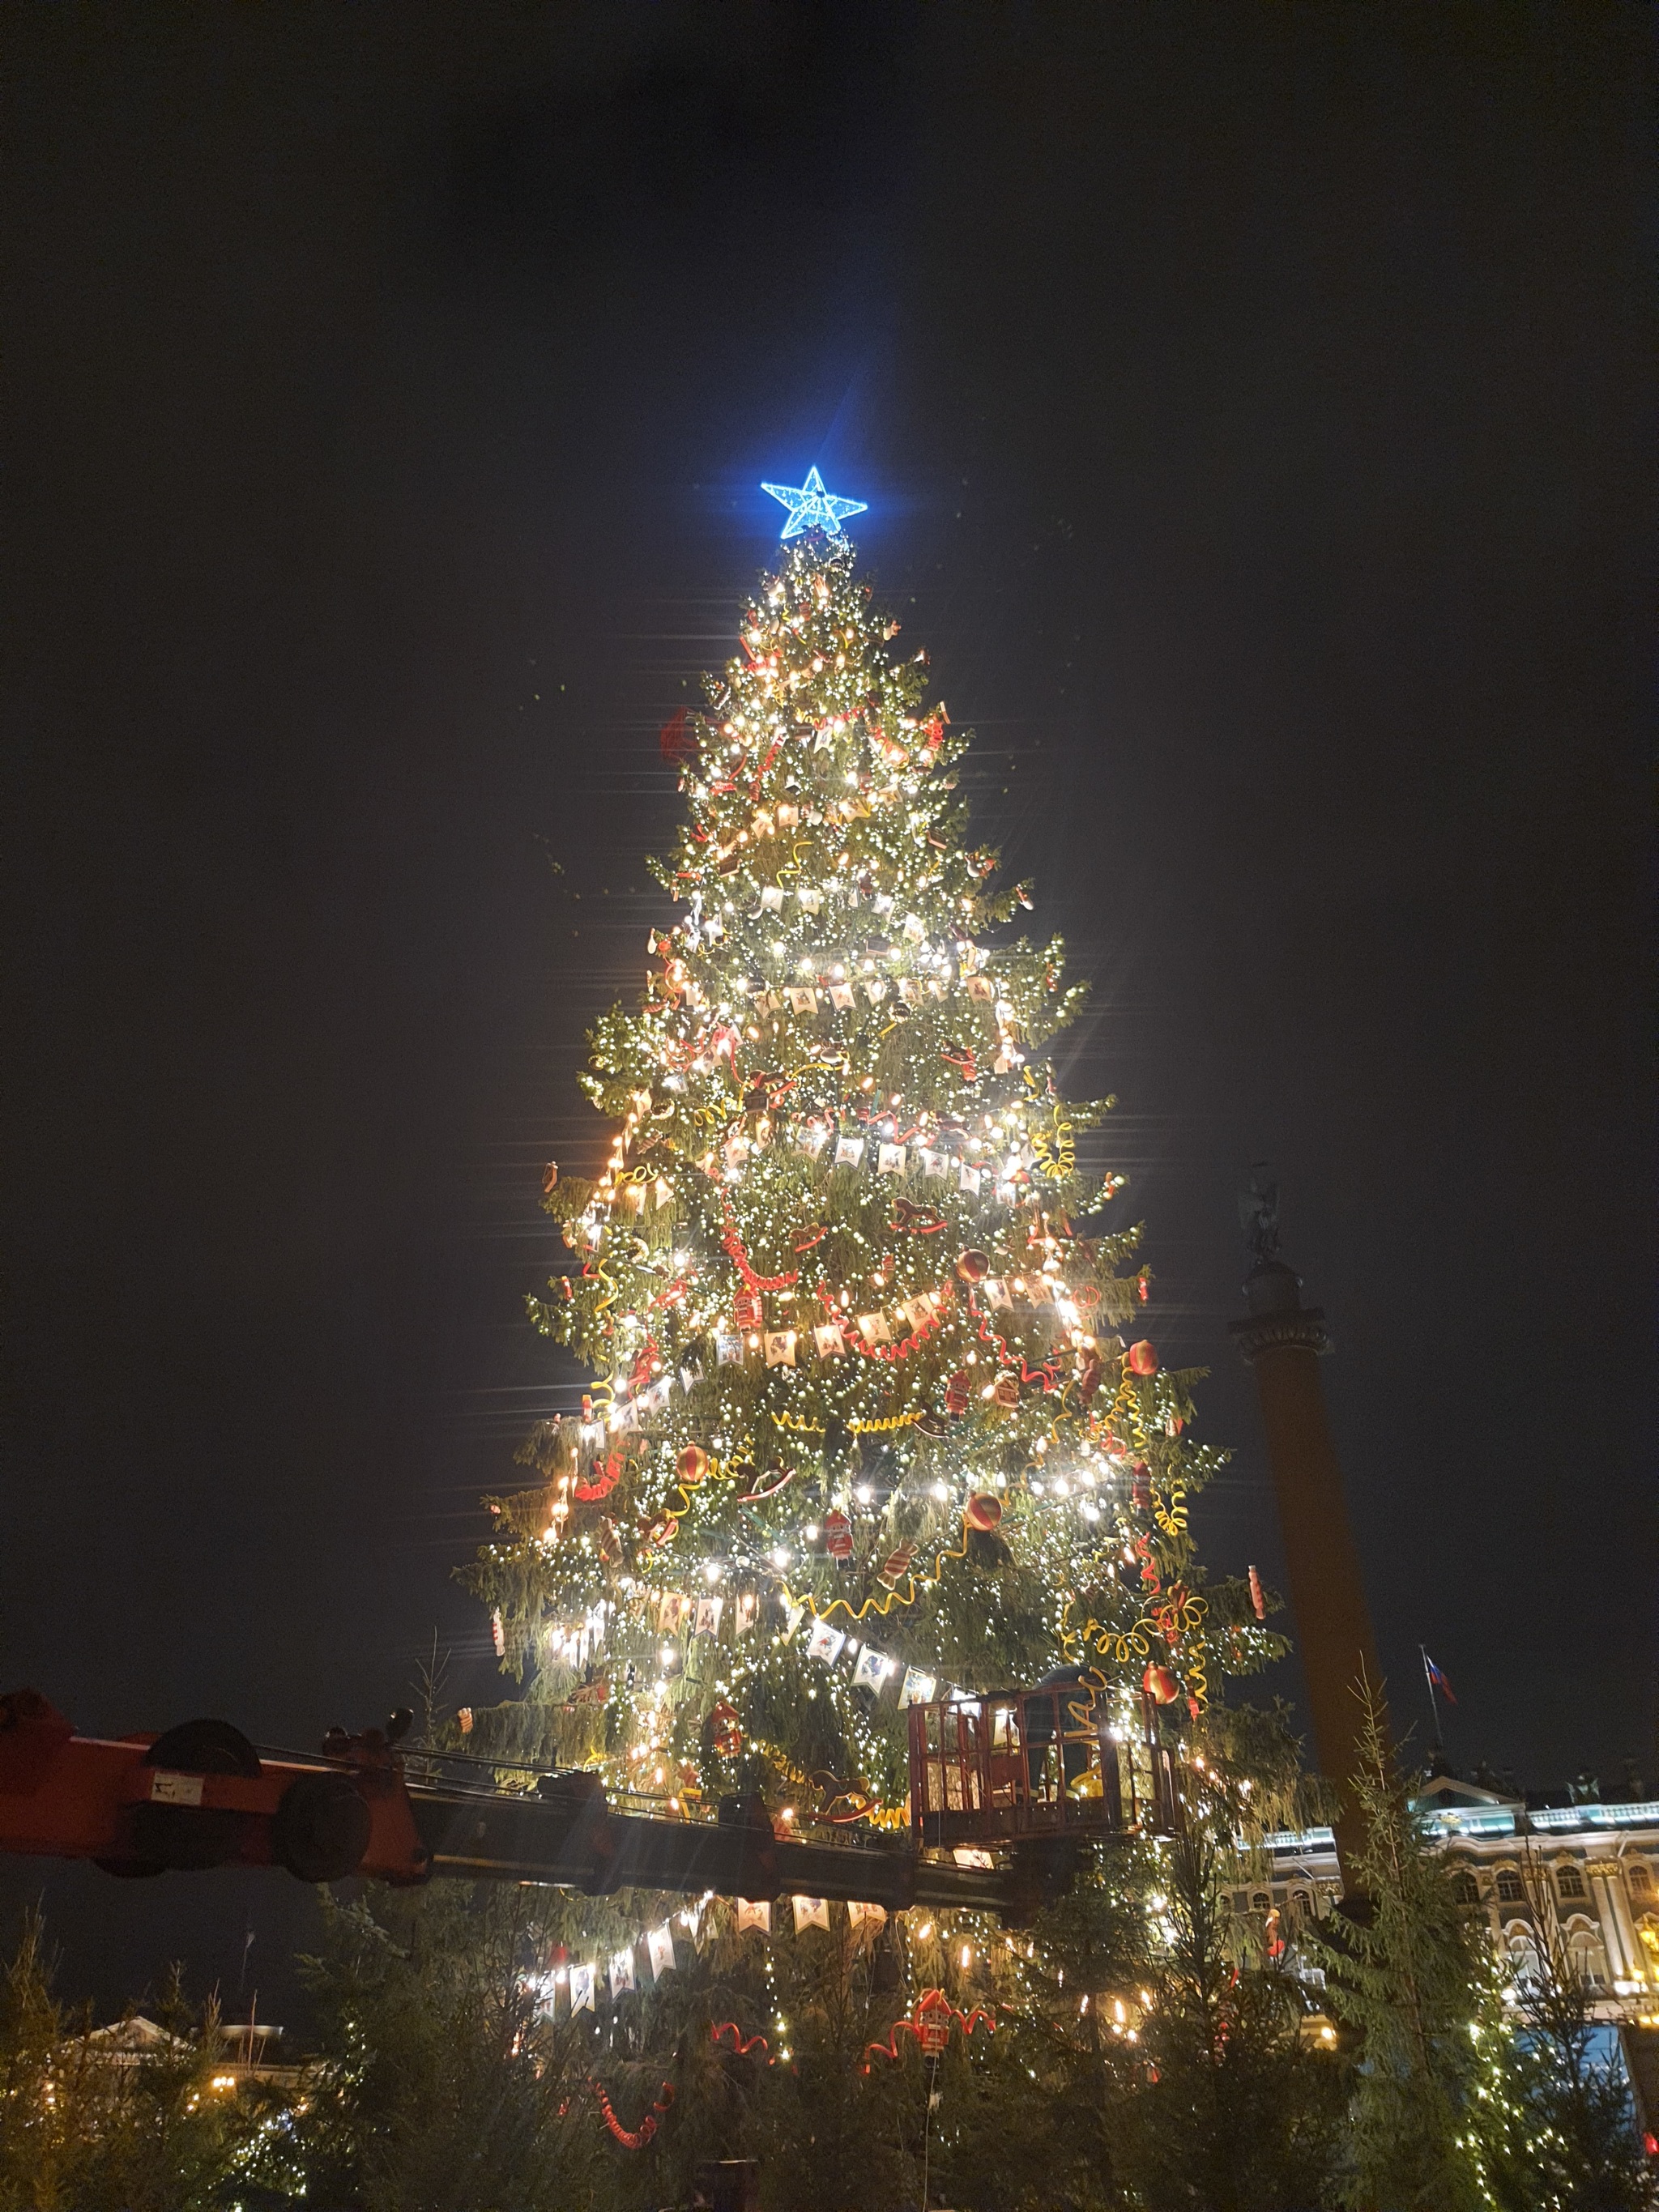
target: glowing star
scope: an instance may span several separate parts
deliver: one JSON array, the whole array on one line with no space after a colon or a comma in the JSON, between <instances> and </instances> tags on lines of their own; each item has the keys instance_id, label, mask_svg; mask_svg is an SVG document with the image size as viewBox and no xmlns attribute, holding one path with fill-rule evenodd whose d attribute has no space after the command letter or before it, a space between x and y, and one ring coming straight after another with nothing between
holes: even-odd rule
<instances>
[{"instance_id":1,"label":"glowing star","mask_svg":"<svg viewBox=\"0 0 1659 2212\"><path fill-rule=\"evenodd\" d=\"M789 518L780 536L786 540L810 527L822 527L829 535L839 534L843 518L867 510L867 503L829 495L816 465L808 473L804 485L797 489L764 482L760 488L790 509Z\"/></svg>"}]
</instances>

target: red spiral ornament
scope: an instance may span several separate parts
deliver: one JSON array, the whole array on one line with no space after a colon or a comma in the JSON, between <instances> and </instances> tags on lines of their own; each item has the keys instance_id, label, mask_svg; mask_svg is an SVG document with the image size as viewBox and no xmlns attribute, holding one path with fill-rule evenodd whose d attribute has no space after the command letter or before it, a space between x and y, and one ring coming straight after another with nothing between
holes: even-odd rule
<instances>
[{"instance_id":1,"label":"red spiral ornament","mask_svg":"<svg viewBox=\"0 0 1659 2212\"><path fill-rule=\"evenodd\" d=\"M900 2031L910 2035L924 2051L936 2056L945 2045L952 2022L960 2024L965 2041L981 2021L994 2034L996 2023L991 2012L976 2007L966 2015L952 2005L942 1990L932 1989L922 1992L911 2014L896 2021L886 2040L867 2043L861 2072L870 2073L870 2054L884 2055L896 2061L899 2056L896 2039Z\"/></svg>"},{"instance_id":2,"label":"red spiral ornament","mask_svg":"<svg viewBox=\"0 0 1659 2212\"><path fill-rule=\"evenodd\" d=\"M777 1291L793 1286L799 1280L799 1271L793 1271L771 1278L763 1277L754 1271L738 1231L728 1196L724 1200L724 1212L726 1227L721 1243L749 1289L758 1291Z\"/></svg>"},{"instance_id":3,"label":"red spiral ornament","mask_svg":"<svg viewBox=\"0 0 1659 2212\"><path fill-rule=\"evenodd\" d=\"M674 2102L675 2092L672 2084L665 2079L660 2093L653 2107L642 2118L637 2130L629 2130L621 2124L604 2087L597 2079L592 2079L592 2085L599 2100L606 2124L613 2136L623 2147L632 2149L642 2148L651 2142L660 2126L660 2116L665 2114Z\"/></svg>"}]
</instances>

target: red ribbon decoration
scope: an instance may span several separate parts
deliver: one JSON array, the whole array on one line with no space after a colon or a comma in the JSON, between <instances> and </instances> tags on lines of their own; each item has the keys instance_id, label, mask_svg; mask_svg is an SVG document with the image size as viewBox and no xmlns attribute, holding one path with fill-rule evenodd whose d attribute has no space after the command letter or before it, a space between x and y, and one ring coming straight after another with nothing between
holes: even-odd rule
<instances>
[{"instance_id":1,"label":"red ribbon decoration","mask_svg":"<svg viewBox=\"0 0 1659 2212\"><path fill-rule=\"evenodd\" d=\"M762 761L759 770L751 789L751 797L758 803L763 783L779 750L781 740L775 738Z\"/></svg>"},{"instance_id":2,"label":"red ribbon decoration","mask_svg":"<svg viewBox=\"0 0 1659 2212\"><path fill-rule=\"evenodd\" d=\"M866 2075L871 2071L869 2054L878 2053L897 2061L896 2035L902 2031L915 2039L923 2050L933 2056L945 2046L952 2021L961 2025L965 2040L981 2021L994 2034L996 2024L990 2011L977 2008L966 2015L951 2004L943 1990L931 1989L921 1993L913 2014L895 2022L885 2042L872 2041L866 2045L866 2058L860 2070Z\"/></svg>"},{"instance_id":3,"label":"red ribbon decoration","mask_svg":"<svg viewBox=\"0 0 1659 2212\"><path fill-rule=\"evenodd\" d=\"M722 1243L748 1288L758 1291L777 1291L793 1286L799 1280L799 1271L792 1271L773 1278L760 1277L753 1269L737 1230L729 1197L723 1195L723 1207L726 1227Z\"/></svg>"},{"instance_id":4,"label":"red ribbon decoration","mask_svg":"<svg viewBox=\"0 0 1659 2212\"><path fill-rule=\"evenodd\" d=\"M692 757L696 749L695 735L688 727L689 709L682 704L659 730L659 750L663 761L677 767Z\"/></svg>"},{"instance_id":5,"label":"red ribbon decoration","mask_svg":"<svg viewBox=\"0 0 1659 2212\"><path fill-rule=\"evenodd\" d=\"M895 1362L919 1348L925 1339L941 1325L942 1316L936 1315L896 1345L866 1346L853 1319L838 1313L831 1303L830 1291L820 1287L820 1298L831 1320L842 1328L844 1342L861 1357Z\"/></svg>"},{"instance_id":6,"label":"red ribbon decoration","mask_svg":"<svg viewBox=\"0 0 1659 2212\"><path fill-rule=\"evenodd\" d=\"M595 1480L586 1484L579 1483L573 1486L572 1496L578 1501L586 1503L601 1499L608 1495L620 1480L623 1470L623 1462L621 1455L614 1455L604 1463L602 1473L599 1473Z\"/></svg>"},{"instance_id":7,"label":"red ribbon decoration","mask_svg":"<svg viewBox=\"0 0 1659 2212\"><path fill-rule=\"evenodd\" d=\"M728 2034L731 2038L731 2047L735 2056L745 2056L757 2047L763 2052L770 2053L768 2040L763 2035L757 2035L744 2039L737 2022L727 2021L711 2028L711 2043L720 2046ZM773 2063L769 2055L768 2063Z\"/></svg>"},{"instance_id":8,"label":"red ribbon decoration","mask_svg":"<svg viewBox=\"0 0 1659 2212\"><path fill-rule=\"evenodd\" d=\"M644 2116L637 2130L629 2130L622 2126L603 2086L596 2078L590 2081L599 2101L606 2125L615 2138L624 2148L639 2149L649 2143L657 2132L660 2124L659 2115L665 2114L674 2101L675 2091L672 2083L665 2079L659 2097L651 2110Z\"/></svg>"},{"instance_id":9,"label":"red ribbon decoration","mask_svg":"<svg viewBox=\"0 0 1659 2212\"><path fill-rule=\"evenodd\" d=\"M1018 1365L1022 1381L1025 1383L1040 1381L1045 1393L1052 1393L1059 1384L1059 1367L1058 1359L1052 1359L1038 1369L1031 1369L1026 1364L1023 1354L1011 1351L1006 1340L991 1326L988 1320L982 1313L974 1295L969 1291L969 1310L980 1321L979 1334L981 1340L995 1345L1003 1365Z\"/></svg>"}]
</instances>

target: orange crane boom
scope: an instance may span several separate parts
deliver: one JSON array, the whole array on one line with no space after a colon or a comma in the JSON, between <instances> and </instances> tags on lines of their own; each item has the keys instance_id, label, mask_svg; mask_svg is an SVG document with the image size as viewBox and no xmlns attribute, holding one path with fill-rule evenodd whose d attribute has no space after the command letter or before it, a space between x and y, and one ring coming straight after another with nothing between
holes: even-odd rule
<instances>
[{"instance_id":1,"label":"orange crane boom","mask_svg":"<svg viewBox=\"0 0 1659 2212\"><path fill-rule=\"evenodd\" d=\"M598 1777L583 1771L542 1775L532 1792L407 1780L397 1741L408 1717L352 1736L331 1731L319 1761L262 1754L242 1733L221 1720L194 1720L158 1735L83 1737L42 1696L27 1689L0 1697L0 1852L89 1860L112 1875L131 1877L227 1866L279 1866L309 1883L366 1876L410 1886L439 1876L542 1882L602 1895L626 1887L769 1900L785 1893L879 1903L894 1911L915 1904L985 1910L1018 1925L1071 1884L1082 1839L1066 1834L1036 1837L1015 1844L1000 1864L963 1865L910 1846L861 1839L827 1844L780 1838L758 1799L725 1798L715 1822L642 1817L614 1810Z\"/></svg>"}]
</instances>

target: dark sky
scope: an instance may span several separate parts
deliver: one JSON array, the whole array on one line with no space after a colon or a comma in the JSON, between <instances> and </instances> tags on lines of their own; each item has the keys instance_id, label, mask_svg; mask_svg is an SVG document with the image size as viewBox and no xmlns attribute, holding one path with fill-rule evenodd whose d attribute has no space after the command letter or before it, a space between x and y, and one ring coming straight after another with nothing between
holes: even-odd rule
<instances>
[{"instance_id":1,"label":"dark sky","mask_svg":"<svg viewBox=\"0 0 1659 2212\"><path fill-rule=\"evenodd\" d=\"M1097 990L1070 1077L1121 1099L1113 1143L1159 1277L1153 1331L1175 1357L1213 1361L1202 1433L1237 1449L1197 1524L1218 1565L1279 1567L1251 1382L1224 1338L1241 1303L1235 1191L1253 1158L1280 1171L1287 1245L1337 1338L1324 1370L1386 1666L1415 1721L1425 1641L1458 1690L1451 1747L1546 1783L1633 1758L1652 1778L1650 864L1646 822L1652 190L1644 10L1479 7L14 9L0 31L5 469L8 1387L0 1680L39 1684L89 1729L153 1728L204 1711L295 1745L398 1702L435 1626L457 1696L492 1694L483 1624L449 1582L530 1419L567 1401L570 1370L520 1317L556 1248L536 1203L542 1161L597 1154L601 1132L573 1085L585 1020L639 977L657 898L641 869L677 807L655 736L695 670L719 662L780 516L755 485L810 466L867 501L863 554L982 746L975 800ZM46 1886L73 1979L112 2002L179 1947L234 1996L246 1911L265 1988L309 1900L278 1878L137 1892L75 1869Z\"/></svg>"}]
</instances>

